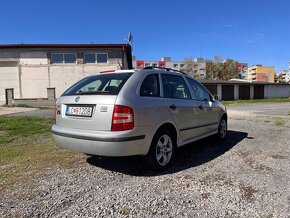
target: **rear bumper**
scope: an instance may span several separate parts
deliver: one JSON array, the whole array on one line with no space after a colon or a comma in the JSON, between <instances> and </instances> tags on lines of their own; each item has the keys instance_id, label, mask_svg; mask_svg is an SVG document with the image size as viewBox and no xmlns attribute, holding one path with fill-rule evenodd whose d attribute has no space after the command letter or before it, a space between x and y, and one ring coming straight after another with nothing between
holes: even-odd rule
<instances>
[{"instance_id":1,"label":"rear bumper","mask_svg":"<svg viewBox=\"0 0 290 218\"><path fill-rule=\"evenodd\" d=\"M106 156L124 156L141 155L145 155L148 153L151 141L144 135L145 129L143 128L135 128L132 130L119 132L103 131L87 131L76 129L60 127L55 125L52 128L52 132L53 138L57 145L62 148L69 149L83 153Z\"/></svg>"}]
</instances>

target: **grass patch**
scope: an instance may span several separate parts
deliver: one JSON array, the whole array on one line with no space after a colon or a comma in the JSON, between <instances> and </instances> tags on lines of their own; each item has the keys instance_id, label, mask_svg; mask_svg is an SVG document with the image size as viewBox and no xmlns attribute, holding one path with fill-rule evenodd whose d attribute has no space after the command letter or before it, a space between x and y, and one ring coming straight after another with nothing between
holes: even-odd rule
<instances>
[{"instance_id":1,"label":"grass patch","mask_svg":"<svg viewBox=\"0 0 290 218\"><path fill-rule=\"evenodd\" d=\"M29 137L34 135L48 133L53 123L53 119L49 118L27 117L20 117L0 116L0 145L12 142L21 139Z\"/></svg>"},{"instance_id":2,"label":"grass patch","mask_svg":"<svg viewBox=\"0 0 290 218\"><path fill-rule=\"evenodd\" d=\"M274 118L274 124L278 126L286 124L285 123L285 121L281 118Z\"/></svg>"},{"instance_id":3,"label":"grass patch","mask_svg":"<svg viewBox=\"0 0 290 218\"><path fill-rule=\"evenodd\" d=\"M240 104L247 103L279 103L290 102L290 98L274 98L272 99L260 99L248 100L244 100L228 101L222 101L223 104L226 105Z\"/></svg>"},{"instance_id":4,"label":"grass patch","mask_svg":"<svg viewBox=\"0 0 290 218\"><path fill-rule=\"evenodd\" d=\"M9 190L9 186L14 184L27 185L36 185L34 181L38 179L40 175L44 175L48 170L56 167L67 168L73 167L75 163L80 161L83 156L79 154L57 148L52 139L50 130L54 120L50 118L24 117L0 116L0 194L4 191Z\"/></svg>"},{"instance_id":5,"label":"grass patch","mask_svg":"<svg viewBox=\"0 0 290 218\"><path fill-rule=\"evenodd\" d=\"M289 115L290 117L290 111L288 111L287 115Z\"/></svg>"}]
</instances>

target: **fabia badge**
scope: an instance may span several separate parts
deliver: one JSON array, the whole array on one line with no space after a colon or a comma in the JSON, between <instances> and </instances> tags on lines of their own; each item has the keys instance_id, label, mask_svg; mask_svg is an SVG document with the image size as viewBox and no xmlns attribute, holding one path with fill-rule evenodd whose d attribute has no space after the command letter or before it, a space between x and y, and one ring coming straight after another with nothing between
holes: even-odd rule
<instances>
[{"instance_id":1,"label":"fabia badge","mask_svg":"<svg viewBox=\"0 0 290 218\"><path fill-rule=\"evenodd\" d=\"M80 100L80 96L78 96L77 98L76 96L75 102L78 102Z\"/></svg>"}]
</instances>

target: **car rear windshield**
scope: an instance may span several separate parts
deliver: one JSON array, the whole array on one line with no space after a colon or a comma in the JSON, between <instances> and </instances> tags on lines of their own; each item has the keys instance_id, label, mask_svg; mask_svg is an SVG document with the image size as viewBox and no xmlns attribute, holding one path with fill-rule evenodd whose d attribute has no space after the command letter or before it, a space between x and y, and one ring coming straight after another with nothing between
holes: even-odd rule
<instances>
[{"instance_id":1,"label":"car rear windshield","mask_svg":"<svg viewBox=\"0 0 290 218\"><path fill-rule=\"evenodd\" d=\"M103 74L87 77L78 82L72 86L66 91L64 92L63 96L74 95L118 95L119 92L128 79L132 74L132 73L112 73L108 74Z\"/></svg>"}]
</instances>

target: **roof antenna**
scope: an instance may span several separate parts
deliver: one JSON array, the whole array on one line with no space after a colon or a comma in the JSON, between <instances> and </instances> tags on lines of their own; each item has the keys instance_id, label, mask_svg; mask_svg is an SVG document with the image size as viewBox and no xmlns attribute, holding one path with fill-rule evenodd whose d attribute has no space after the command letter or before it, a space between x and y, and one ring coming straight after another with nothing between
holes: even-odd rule
<instances>
[{"instance_id":1,"label":"roof antenna","mask_svg":"<svg viewBox=\"0 0 290 218\"><path fill-rule=\"evenodd\" d=\"M131 47L132 52L133 50L133 36L132 32L129 32L127 38L128 39L123 39L128 42L128 43Z\"/></svg>"}]
</instances>

